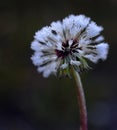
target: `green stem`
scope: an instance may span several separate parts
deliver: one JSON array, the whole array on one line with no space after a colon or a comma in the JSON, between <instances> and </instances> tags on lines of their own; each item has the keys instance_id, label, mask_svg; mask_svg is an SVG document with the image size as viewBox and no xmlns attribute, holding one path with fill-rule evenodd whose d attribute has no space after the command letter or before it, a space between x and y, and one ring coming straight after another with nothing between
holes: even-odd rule
<instances>
[{"instance_id":1,"label":"green stem","mask_svg":"<svg viewBox=\"0 0 117 130\"><path fill-rule=\"evenodd\" d=\"M84 92L82 84L79 73L77 72L73 69L73 72L74 76L77 86L76 85L77 93L77 98L79 106L80 114L80 124L81 122L80 126L80 130L87 130L88 129L87 126L87 115L86 104Z\"/></svg>"}]
</instances>

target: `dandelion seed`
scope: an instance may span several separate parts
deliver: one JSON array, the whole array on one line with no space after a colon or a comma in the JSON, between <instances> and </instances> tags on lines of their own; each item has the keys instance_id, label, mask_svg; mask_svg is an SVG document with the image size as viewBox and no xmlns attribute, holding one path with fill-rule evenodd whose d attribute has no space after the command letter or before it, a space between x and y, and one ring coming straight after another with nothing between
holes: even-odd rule
<instances>
[{"instance_id":1,"label":"dandelion seed","mask_svg":"<svg viewBox=\"0 0 117 130\"><path fill-rule=\"evenodd\" d=\"M43 28L35 33L34 40L31 45L31 47L34 51L34 53L32 57L31 58L33 62L34 65L37 66L39 72L42 72L44 77L47 77L52 74L59 75L69 75L71 67L75 69L78 72L89 68L88 61L88 60L94 63L98 63L99 59L105 60L107 58L108 50L109 47L107 43L104 42L104 37L100 35L101 31L103 30L103 26L99 26L88 17L84 15L70 15L61 21L53 22L52 22L50 26L43 27Z\"/></svg>"}]
</instances>

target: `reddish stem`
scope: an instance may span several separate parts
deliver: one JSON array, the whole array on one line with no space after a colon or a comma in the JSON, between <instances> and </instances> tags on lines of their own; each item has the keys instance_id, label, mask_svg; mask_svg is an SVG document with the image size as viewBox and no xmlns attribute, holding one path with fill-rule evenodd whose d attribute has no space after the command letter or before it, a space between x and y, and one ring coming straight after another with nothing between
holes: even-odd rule
<instances>
[{"instance_id":1,"label":"reddish stem","mask_svg":"<svg viewBox=\"0 0 117 130\"><path fill-rule=\"evenodd\" d=\"M77 94L77 98L79 106L80 114L80 130L87 130L88 129L87 126L87 115L86 104L84 92L80 77L78 73L79 72L77 72L74 70L73 69L75 79L76 81L77 87L76 85Z\"/></svg>"}]
</instances>

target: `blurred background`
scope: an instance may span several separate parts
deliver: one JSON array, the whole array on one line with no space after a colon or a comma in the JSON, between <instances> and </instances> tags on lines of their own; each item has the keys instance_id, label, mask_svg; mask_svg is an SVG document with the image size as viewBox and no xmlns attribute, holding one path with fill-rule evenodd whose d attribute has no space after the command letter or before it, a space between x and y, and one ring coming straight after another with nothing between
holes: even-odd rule
<instances>
[{"instance_id":1,"label":"blurred background","mask_svg":"<svg viewBox=\"0 0 117 130\"><path fill-rule=\"evenodd\" d=\"M92 18L98 25L102 25L104 27L104 31L102 33L105 37L105 41L109 43L110 47L108 58L105 62L101 62L95 65L92 65L93 69L84 74L81 75L82 80L84 87L86 97L88 116L88 120L89 130L117 130L117 56L116 58L117 52L117 7L117 0L48 0L26 0L22 1L16 0L2 0L0 3L0 130L79 130L79 110L76 97L75 84L73 79L61 78L63 79L57 79L56 77L52 76L46 79L42 77L43 76L36 71L37 68L31 62L30 58L33 52L30 48L34 33L38 30L54 21L62 19L70 14L84 14Z\"/></svg>"}]
</instances>

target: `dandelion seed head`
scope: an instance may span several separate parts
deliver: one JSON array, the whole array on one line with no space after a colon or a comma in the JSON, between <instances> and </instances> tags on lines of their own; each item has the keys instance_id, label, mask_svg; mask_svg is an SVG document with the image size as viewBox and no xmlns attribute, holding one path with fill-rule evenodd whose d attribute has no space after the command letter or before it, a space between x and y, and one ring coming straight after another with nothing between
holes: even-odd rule
<instances>
[{"instance_id":1,"label":"dandelion seed head","mask_svg":"<svg viewBox=\"0 0 117 130\"><path fill-rule=\"evenodd\" d=\"M106 60L108 52L109 46L108 44L104 42L104 37L100 34L103 29L103 27L98 25L88 17L84 15L69 15L69 16L65 18L61 21L53 22L48 26L44 27L40 30L35 33L33 42L31 44L31 49L34 50L34 54L32 55L31 59L34 65L37 66L37 71L43 73L43 77L47 77L52 74L59 75L69 75L70 71L71 67L72 68L79 72L85 69L89 69L88 62L88 60L94 63L98 63L99 59Z\"/></svg>"}]
</instances>

